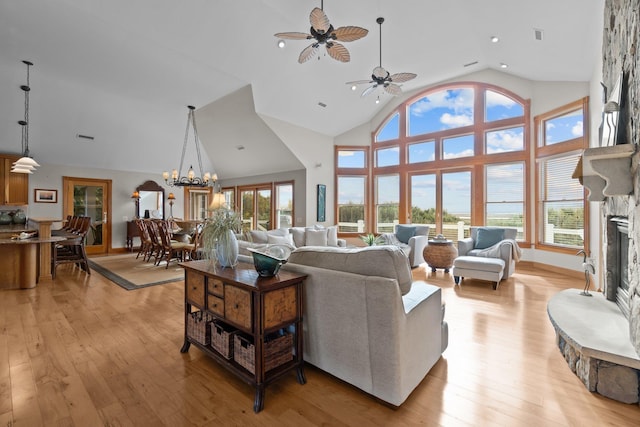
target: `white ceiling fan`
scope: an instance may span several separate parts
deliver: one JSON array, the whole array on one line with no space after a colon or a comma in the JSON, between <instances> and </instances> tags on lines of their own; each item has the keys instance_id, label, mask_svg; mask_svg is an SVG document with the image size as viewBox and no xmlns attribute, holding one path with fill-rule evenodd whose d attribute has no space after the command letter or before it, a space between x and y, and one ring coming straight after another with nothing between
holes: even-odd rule
<instances>
[{"instance_id":1,"label":"white ceiling fan","mask_svg":"<svg viewBox=\"0 0 640 427\"><path fill-rule=\"evenodd\" d=\"M311 27L310 33L290 32L276 33L275 36L282 39L305 40L309 40L314 39L313 43L302 51L298 59L298 63L303 63L317 55L320 45L324 44L330 57L341 62L350 62L350 54L346 47L336 41L347 42L354 41L360 39L368 34L368 30L355 26L345 26L334 29L323 10L323 1L321 1L321 8L315 8L311 11L310 18Z\"/></svg>"},{"instance_id":2,"label":"white ceiling fan","mask_svg":"<svg viewBox=\"0 0 640 427\"><path fill-rule=\"evenodd\" d=\"M380 86L382 86L386 92L394 96L398 95L402 93L401 86L397 83L403 83L413 79L418 75L411 73L397 73L392 75L382 67L382 39L381 26L384 21L384 17L380 17L375 21L379 24L380 30L380 46L379 50L380 54L380 60L379 65L372 70L371 80L360 80L348 82L346 84L351 85L353 90L357 89L357 85L364 84L371 84L361 94L362 97L366 96Z\"/></svg>"}]
</instances>

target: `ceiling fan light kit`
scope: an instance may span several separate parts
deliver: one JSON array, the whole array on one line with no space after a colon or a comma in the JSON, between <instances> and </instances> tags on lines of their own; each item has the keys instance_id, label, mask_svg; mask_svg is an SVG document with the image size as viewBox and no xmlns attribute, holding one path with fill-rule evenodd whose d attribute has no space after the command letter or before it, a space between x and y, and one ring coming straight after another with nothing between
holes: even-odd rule
<instances>
[{"instance_id":1,"label":"ceiling fan light kit","mask_svg":"<svg viewBox=\"0 0 640 427\"><path fill-rule=\"evenodd\" d=\"M391 75L387 70L382 67L382 35L381 28L384 21L384 17L380 17L375 21L379 24L380 30L379 65L372 70L371 80L362 80L347 82L346 84L350 85L353 91L359 84L367 84L371 85L362 92L361 96L364 97L375 91L379 86L383 87L385 92L393 96L396 96L402 93L401 86L397 83L403 83L413 79L418 75L411 73L398 73ZM379 103L379 96L377 100Z\"/></svg>"},{"instance_id":2,"label":"ceiling fan light kit","mask_svg":"<svg viewBox=\"0 0 640 427\"><path fill-rule=\"evenodd\" d=\"M311 27L309 33L295 32L289 32L277 33L274 35L280 39L303 40L313 40L312 44L305 48L299 56L298 62L303 63L318 55L320 45L325 45L326 51L332 59L342 62L350 62L350 54L346 47L341 42L349 42L357 40L364 37L368 34L368 30L355 26L345 26L335 29L324 12L322 0L320 8L315 8L311 11L310 18Z\"/></svg>"}]
</instances>

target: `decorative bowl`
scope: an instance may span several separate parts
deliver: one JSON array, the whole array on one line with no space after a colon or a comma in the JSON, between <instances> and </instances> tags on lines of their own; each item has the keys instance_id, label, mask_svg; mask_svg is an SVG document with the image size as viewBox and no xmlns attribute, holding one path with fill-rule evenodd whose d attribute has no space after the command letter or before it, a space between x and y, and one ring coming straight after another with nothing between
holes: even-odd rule
<instances>
[{"instance_id":1,"label":"decorative bowl","mask_svg":"<svg viewBox=\"0 0 640 427\"><path fill-rule=\"evenodd\" d=\"M261 250L262 251L252 248L247 248L252 254L256 271L260 277L271 277L277 274L281 266L286 263L291 250L288 246L280 245L273 245Z\"/></svg>"}]
</instances>

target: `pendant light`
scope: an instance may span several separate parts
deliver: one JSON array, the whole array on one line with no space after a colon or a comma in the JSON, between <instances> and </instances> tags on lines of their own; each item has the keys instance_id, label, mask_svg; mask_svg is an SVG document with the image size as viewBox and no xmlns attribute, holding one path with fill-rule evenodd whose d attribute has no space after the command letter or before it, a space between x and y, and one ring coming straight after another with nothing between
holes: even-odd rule
<instances>
[{"instance_id":1,"label":"pendant light","mask_svg":"<svg viewBox=\"0 0 640 427\"><path fill-rule=\"evenodd\" d=\"M24 106L25 104L24 120L18 121L22 128L22 136L21 140L22 148L22 157L13 164L11 172L18 173L32 174L35 169L40 166L29 154L29 110L30 78L29 68L34 64L29 61L23 60L22 62L27 65L27 85L21 85L20 88L24 91L25 97Z\"/></svg>"}]
</instances>

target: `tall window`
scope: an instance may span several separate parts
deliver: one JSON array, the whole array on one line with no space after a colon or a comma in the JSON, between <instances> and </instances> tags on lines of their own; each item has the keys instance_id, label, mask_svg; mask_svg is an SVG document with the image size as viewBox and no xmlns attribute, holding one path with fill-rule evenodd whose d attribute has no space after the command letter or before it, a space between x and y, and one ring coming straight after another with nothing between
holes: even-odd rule
<instances>
[{"instance_id":1,"label":"tall window","mask_svg":"<svg viewBox=\"0 0 640 427\"><path fill-rule=\"evenodd\" d=\"M243 226L242 224L243 231L252 230L269 230L273 228L272 215L272 184L265 184L258 186L247 186L239 187L241 208L240 209Z\"/></svg>"},{"instance_id":2,"label":"tall window","mask_svg":"<svg viewBox=\"0 0 640 427\"><path fill-rule=\"evenodd\" d=\"M289 228L294 226L293 194L293 183L277 183L275 186L275 212L276 228Z\"/></svg>"},{"instance_id":3,"label":"tall window","mask_svg":"<svg viewBox=\"0 0 640 427\"><path fill-rule=\"evenodd\" d=\"M399 202L400 198L399 189L399 174L392 175L382 175L376 177L376 232L380 233L385 232L393 232L395 224L399 223Z\"/></svg>"},{"instance_id":4,"label":"tall window","mask_svg":"<svg viewBox=\"0 0 640 427\"><path fill-rule=\"evenodd\" d=\"M210 190L204 190L188 189L189 201L189 219L194 220L202 220L206 218L208 213L207 209L209 202Z\"/></svg>"},{"instance_id":5,"label":"tall window","mask_svg":"<svg viewBox=\"0 0 640 427\"><path fill-rule=\"evenodd\" d=\"M366 204L369 199L367 195L368 188L369 164L368 160L369 148L360 146L348 147L336 147L335 153L336 175L336 215L339 233L360 233L374 229L366 224L368 217ZM388 122L388 126L397 127L397 119ZM390 134L395 134L391 129Z\"/></svg>"},{"instance_id":6,"label":"tall window","mask_svg":"<svg viewBox=\"0 0 640 427\"><path fill-rule=\"evenodd\" d=\"M485 166L485 179L487 200L485 206L485 210L486 225L514 227L518 229L518 239L523 240L525 209L525 175L524 162L489 165Z\"/></svg>"},{"instance_id":7,"label":"tall window","mask_svg":"<svg viewBox=\"0 0 640 427\"><path fill-rule=\"evenodd\" d=\"M543 248L572 253L587 246L586 230L584 226L588 207L584 193L584 189L572 175L578 163L582 149L588 147L588 138L584 121L588 101L587 98L542 115L535 117L537 140L537 150L536 150L538 190L536 203L538 208L537 244Z\"/></svg>"}]
</instances>

